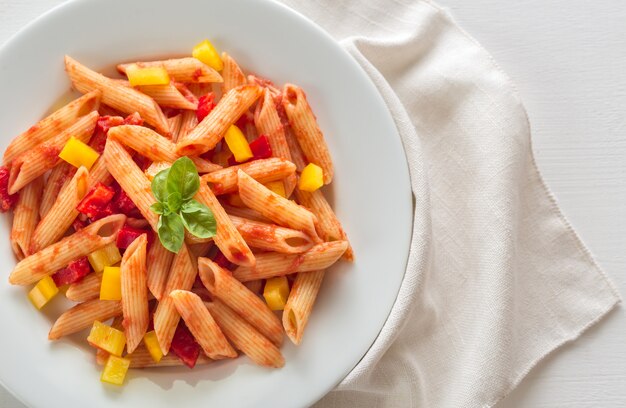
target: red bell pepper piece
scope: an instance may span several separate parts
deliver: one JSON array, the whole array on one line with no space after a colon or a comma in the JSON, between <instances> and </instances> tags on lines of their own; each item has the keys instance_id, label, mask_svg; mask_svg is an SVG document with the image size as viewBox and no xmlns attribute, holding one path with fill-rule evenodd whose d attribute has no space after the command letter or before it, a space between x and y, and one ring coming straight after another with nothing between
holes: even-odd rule
<instances>
[{"instance_id":1,"label":"red bell pepper piece","mask_svg":"<svg viewBox=\"0 0 626 408\"><path fill-rule=\"evenodd\" d=\"M101 154L104 150L107 138L108 130L112 127L118 126L124 124L124 118L117 116L103 116L98 119L94 133L90 141L90 146L99 153Z\"/></svg>"},{"instance_id":2,"label":"red bell pepper piece","mask_svg":"<svg viewBox=\"0 0 626 408\"><path fill-rule=\"evenodd\" d=\"M99 183L93 187L81 201L76 208L80 213L84 214L93 221L105 217L114 213L112 206L110 204L115 194L115 190L112 188L101 183Z\"/></svg>"},{"instance_id":3,"label":"red bell pepper piece","mask_svg":"<svg viewBox=\"0 0 626 408\"><path fill-rule=\"evenodd\" d=\"M134 228L126 224L119 230L116 242L116 246L120 249L125 249L137 238L143 234L148 234L148 239L151 235L149 231L142 229Z\"/></svg>"},{"instance_id":4,"label":"red bell pepper piece","mask_svg":"<svg viewBox=\"0 0 626 408\"><path fill-rule=\"evenodd\" d=\"M180 358L182 362L190 368L194 368L200 352L200 347L183 321L181 320L178 325L171 343L171 351L175 353Z\"/></svg>"},{"instance_id":5,"label":"red bell pepper piece","mask_svg":"<svg viewBox=\"0 0 626 408\"><path fill-rule=\"evenodd\" d=\"M217 105L214 103L215 95L211 92L206 95L200 97L198 103L198 107L196 111L196 115L199 123L213 110L213 108Z\"/></svg>"},{"instance_id":6,"label":"red bell pepper piece","mask_svg":"<svg viewBox=\"0 0 626 408\"><path fill-rule=\"evenodd\" d=\"M117 191L113 200L113 204L117 211L126 215L130 215L136 212L137 208L134 203L130 198L125 192L124 190L118 187Z\"/></svg>"},{"instance_id":7,"label":"red bell pepper piece","mask_svg":"<svg viewBox=\"0 0 626 408\"><path fill-rule=\"evenodd\" d=\"M272 156L273 152L269 143L269 140L266 135L261 135L256 139L249 144L251 150L253 154L253 156L249 161L268 158ZM230 156L227 163L231 166L241 164L235 160L234 156Z\"/></svg>"},{"instance_id":8,"label":"red bell pepper piece","mask_svg":"<svg viewBox=\"0 0 626 408\"><path fill-rule=\"evenodd\" d=\"M66 267L60 270L53 274L52 278L57 286L61 286L74 283L79 281L85 276L91 272L90 266L87 257L85 257L72 262Z\"/></svg>"},{"instance_id":9,"label":"red bell pepper piece","mask_svg":"<svg viewBox=\"0 0 626 408\"><path fill-rule=\"evenodd\" d=\"M77 232L81 230L90 224L89 219L85 216L83 215L78 217L73 221L72 226L73 227L75 232ZM82 219L83 216L86 219Z\"/></svg>"},{"instance_id":10,"label":"red bell pepper piece","mask_svg":"<svg viewBox=\"0 0 626 408\"><path fill-rule=\"evenodd\" d=\"M16 203L18 199L18 194L9 195L8 188L10 171L7 167L3 166L0 169L0 212L6 212L10 210Z\"/></svg>"}]
</instances>

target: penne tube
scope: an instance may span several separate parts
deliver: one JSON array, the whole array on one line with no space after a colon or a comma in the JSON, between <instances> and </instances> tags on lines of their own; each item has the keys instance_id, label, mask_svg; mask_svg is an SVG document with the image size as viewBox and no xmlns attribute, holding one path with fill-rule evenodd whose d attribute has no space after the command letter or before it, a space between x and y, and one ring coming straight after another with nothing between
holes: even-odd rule
<instances>
[{"instance_id":1,"label":"penne tube","mask_svg":"<svg viewBox=\"0 0 626 408\"><path fill-rule=\"evenodd\" d=\"M246 288L255 294L259 296L262 294L264 287L264 280L262 279L257 279L259 280L254 280L242 283L246 286Z\"/></svg>"},{"instance_id":2,"label":"penne tube","mask_svg":"<svg viewBox=\"0 0 626 408\"><path fill-rule=\"evenodd\" d=\"M93 111L98 110L101 92L96 90L86 94L64 106L36 124L29 129L12 140L5 152L3 160L5 165L10 164L13 159L33 149L62 132L77 121L81 117Z\"/></svg>"},{"instance_id":3,"label":"penne tube","mask_svg":"<svg viewBox=\"0 0 626 408\"><path fill-rule=\"evenodd\" d=\"M228 342L217 324L204 304L199 296L191 292L182 290L174 290L168 296L173 299L174 305L192 334L204 352L209 358L214 359L233 358L237 357L237 353Z\"/></svg>"},{"instance_id":4,"label":"penne tube","mask_svg":"<svg viewBox=\"0 0 626 408\"><path fill-rule=\"evenodd\" d=\"M195 112L189 111L184 111L181 115L181 121L178 133L172 138L172 142L176 143L179 139L180 140L184 138L197 126L198 122L197 117Z\"/></svg>"},{"instance_id":5,"label":"penne tube","mask_svg":"<svg viewBox=\"0 0 626 408\"><path fill-rule=\"evenodd\" d=\"M282 102L295 136L304 154L309 161L314 163L323 169L324 183L328 184L332 181L334 170L330 153L328 147L321 131L317 123L315 116L308 103L305 94L301 88L291 84L285 84Z\"/></svg>"},{"instance_id":6,"label":"penne tube","mask_svg":"<svg viewBox=\"0 0 626 408\"><path fill-rule=\"evenodd\" d=\"M197 155L213 149L222 138L229 127L235 123L241 116L256 100L260 94L260 88L252 85L245 85L233 89L223 96L212 111L189 133L183 137L180 137L177 143L177 153L180 155Z\"/></svg>"},{"instance_id":7,"label":"penne tube","mask_svg":"<svg viewBox=\"0 0 626 408\"><path fill-rule=\"evenodd\" d=\"M222 82L223 80L219 73L210 67L195 58L190 57L186 58L172 59L159 61L139 62L134 63L140 68L155 67L162 67L167 71L170 78L176 81L186 83L203 83ZM118 72L125 74L128 67L131 63L117 65Z\"/></svg>"},{"instance_id":8,"label":"penne tube","mask_svg":"<svg viewBox=\"0 0 626 408\"><path fill-rule=\"evenodd\" d=\"M169 133L168 124L166 118L158 104L150 97L132 88L123 85L115 81L87 68L70 57L66 55L65 60L65 67L69 77L74 87L81 93L86 93L95 90L100 90L102 94L101 99L102 103L127 114L131 114L137 112L149 124L153 126L160 132L165 134Z\"/></svg>"},{"instance_id":9,"label":"penne tube","mask_svg":"<svg viewBox=\"0 0 626 408\"><path fill-rule=\"evenodd\" d=\"M209 291L212 297L220 300L237 313L266 337L273 343L279 346L282 344L283 332L280 321L277 317L260 298L232 276L232 274L207 258L200 258L198 262L199 275L204 285Z\"/></svg>"},{"instance_id":10,"label":"penne tube","mask_svg":"<svg viewBox=\"0 0 626 408\"><path fill-rule=\"evenodd\" d=\"M85 302L91 300L97 299L99 298L102 279L102 273L90 273L79 281L74 283L70 284L65 294L66 298L75 302Z\"/></svg>"},{"instance_id":11,"label":"penne tube","mask_svg":"<svg viewBox=\"0 0 626 408\"><path fill-rule=\"evenodd\" d=\"M46 181L44 186L39 210L39 214L42 219L45 216L56 200L59 193L66 183L70 180L77 169L73 166L63 160L52 169Z\"/></svg>"},{"instance_id":12,"label":"penne tube","mask_svg":"<svg viewBox=\"0 0 626 408\"><path fill-rule=\"evenodd\" d=\"M230 219L249 246L260 249L282 253L299 253L306 252L315 244L311 238L304 232L274 225L230 215Z\"/></svg>"},{"instance_id":13,"label":"penne tube","mask_svg":"<svg viewBox=\"0 0 626 408\"><path fill-rule=\"evenodd\" d=\"M179 134L182 121L182 114L178 114L178 115L168 118L168 123L170 130L170 140L174 142L174 144L177 139Z\"/></svg>"},{"instance_id":14,"label":"penne tube","mask_svg":"<svg viewBox=\"0 0 626 408\"><path fill-rule=\"evenodd\" d=\"M149 222L154 231L157 231L158 215L150 210L150 206L157 201L151 193L150 181L134 161L126 149L116 140L112 138L108 138L103 155L108 170L121 187L131 199L145 219Z\"/></svg>"},{"instance_id":15,"label":"penne tube","mask_svg":"<svg viewBox=\"0 0 626 408\"><path fill-rule=\"evenodd\" d=\"M273 97L277 97L281 95L282 91L276 87L272 81L268 79L260 77L259 76L251 74L247 76L248 83L257 85L264 88L270 92Z\"/></svg>"},{"instance_id":16,"label":"penne tube","mask_svg":"<svg viewBox=\"0 0 626 408\"><path fill-rule=\"evenodd\" d=\"M288 299L283 312L283 326L287 335L294 344L299 345L302 340L303 334L324 277L325 270L319 270L305 273L298 273L290 291Z\"/></svg>"},{"instance_id":17,"label":"penne tube","mask_svg":"<svg viewBox=\"0 0 626 408\"><path fill-rule=\"evenodd\" d=\"M21 260L30 254L31 239L39 220L39 211L43 188L43 178L39 177L22 189L15 207L10 239L12 248L18 260Z\"/></svg>"},{"instance_id":18,"label":"penne tube","mask_svg":"<svg viewBox=\"0 0 626 408\"><path fill-rule=\"evenodd\" d=\"M307 208L316 215L318 222L318 230L323 241L334 241L339 240L348 241L347 236L334 212L324 196L321 190L317 190L313 192L308 192L296 189L296 197L299 203ZM343 257L347 260L352 262L354 259L354 254L350 244Z\"/></svg>"},{"instance_id":19,"label":"penne tube","mask_svg":"<svg viewBox=\"0 0 626 408\"><path fill-rule=\"evenodd\" d=\"M101 300L97 299L82 303L76 305L65 312L56 320L48 335L48 340L56 340L64 336L78 332L93 325L94 321L104 321L122 314L122 309L121 302L115 301Z\"/></svg>"},{"instance_id":20,"label":"penne tube","mask_svg":"<svg viewBox=\"0 0 626 408\"><path fill-rule=\"evenodd\" d=\"M167 85L152 85L139 87L140 91L154 99L160 106L177 109L196 110L198 105L198 100L190 92L192 99L186 96L178 89L185 86L184 84L176 83L171 83Z\"/></svg>"},{"instance_id":21,"label":"penne tube","mask_svg":"<svg viewBox=\"0 0 626 408\"><path fill-rule=\"evenodd\" d=\"M180 319L180 316L175 307L172 298L168 296L172 291L179 289L186 290L191 290L197 274L197 264L189 252L187 245L183 244L179 252L176 254L172 263L168 279L160 302L159 302L153 317L155 332L161 348L164 355L168 354L175 331Z\"/></svg>"},{"instance_id":22,"label":"penne tube","mask_svg":"<svg viewBox=\"0 0 626 408\"><path fill-rule=\"evenodd\" d=\"M189 245L189 249L192 254L195 258L203 257L207 255L209 251L213 248L213 244L214 245L212 241L209 242L199 243Z\"/></svg>"},{"instance_id":23,"label":"penne tube","mask_svg":"<svg viewBox=\"0 0 626 408\"><path fill-rule=\"evenodd\" d=\"M126 216L122 214L115 214L96 221L83 229L55 243L36 253L30 255L18 263L9 277L9 283L16 285L28 285L36 282L45 276L49 275L65 267L71 262L87 255L115 241L119 230L125 224Z\"/></svg>"},{"instance_id":24,"label":"penne tube","mask_svg":"<svg viewBox=\"0 0 626 408\"><path fill-rule=\"evenodd\" d=\"M149 249L147 256L147 285L150 291L155 298L160 301L170 272L170 268L175 254L164 248L157 237Z\"/></svg>"},{"instance_id":25,"label":"penne tube","mask_svg":"<svg viewBox=\"0 0 626 408\"><path fill-rule=\"evenodd\" d=\"M32 181L54 167L62 161L58 156L68 140L73 137L87 144L93 132L99 115L96 111L84 116L64 131L15 158L12 163L9 179L9 193L13 194Z\"/></svg>"},{"instance_id":26,"label":"penne tube","mask_svg":"<svg viewBox=\"0 0 626 408\"><path fill-rule=\"evenodd\" d=\"M257 104L254 115L254 121L259 133L267 136L272 150L273 156L287 160L292 161L290 150L286 139L284 126L282 124L275 105L274 98L270 90L266 88L263 93ZM297 178L295 173L286 177L284 181L286 196L290 197L297 183Z\"/></svg>"},{"instance_id":27,"label":"penne tube","mask_svg":"<svg viewBox=\"0 0 626 408\"><path fill-rule=\"evenodd\" d=\"M123 325L127 342L126 345L128 353L132 353L142 341L143 337L147 330L149 321L148 296L146 262L147 234L143 234L135 239L125 251L121 261L121 300L124 320Z\"/></svg>"},{"instance_id":28,"label":"penne tube","mask_svg":"<svg viewBox=\"0 0 626 408\"><path fill-rule=\"evenodd\" d=\"M113 179L107 168L104 158L101 155L94 163L89 171L88 188L89 189L93 188L96 184L101 183L106 185L110 185L112 183Z\"/></svg>"},{"instance_id":29,"label":"penne tube","mask_svg":"<svg viewBox=\"0 0 626 408\"><path fill-rule=\"evenodd\" d=\"M285 127L285 137L290 150L291 157L293 162L296 166L298 172L302 172L302 170L307 166L308 162L300 146L293 133L292 127Z\"/></svg>"},{"instance_id":30,"label":"penne tube","mask_svg":"<svg viewBox=\"0 0 626 408\"><path fill-rule=\"evenodd\" d=\"M294 174L296 169L295 165L289 161L281 158L270 158L266 159L254 160L250 162L225 168L206 174L202 176L202 181L207 182L212 184L212 191L217 195L236 192L238 188L238 178L237 174L238 170L242 170L248 175L256 180L260 183L266 183L271 181L280 180Z\"/></svg>"},{"instance_id":31,"label":"penne tube","mask_svg":"<svg viewBox=\"0 0 626 408\"><path fill-rule=\"evenodd\" d=\"M224 304L218 301L204 304L226 336L234 345L238 349L248 356L255 363L262 366L279 368L284 366L285 361L279 349L270 341L261 334L251 325Z\"/></svg>"},{"instance_id":32,"label":"penne tube","mask_svg":"<svg viewBox=\"0 0 626 408\"><path fill-rule=\"evenodd\" d=\"M114 139L153 161L163 161L172 163L180 157L175 152L175 144L165 137L148 128L142 126L126 125L122 125L110 129L108 133L109 139ZM198 157L189 157L194 163L199 173L204 173L218 170L222 167L212 163Z\"/></svg>"},{"instance_id":33,"label":"penne tube","mask_svg":"<svg viewBox=\"0 0 626 408\"><path fill-rule=\"evenodd\" d=\"M239 267L233 271L233 277L242 282L259 279L265 279L273 277L282 276L298 272L308 272L316 270L326 269L335 263L341 257L348 247L348 241L334 241L316 245L308 251L302 254L283 254L270 252L256 255L257 263L254 268L244 267Z\"/></svg>"},{"instance_id":34,"label":"penne tube","mask_svg":"<svg viewBox=\"0 0 626 408\"><path fill-rule=\"evenodd\" d=\"M317 223L317 217L307 209L271 191L248 175L239 169L238 176L239 194L245 205L257 211L266 217L278 224L306 232L310 236L317 242L320 241L315 228Z\"/></svg>"},{"instance_id":35,"label":"penne tube","mask_svg":"<svg viewBox=\"0 0 626 408\"><path fill-rule=\"evenodd\" d=\"M195 199L208 207L213 212L217 225L217 230L213 240L220 250L226 257L229 261L238 265L254 266L255 259L253 254L246 242L238 231L213 193L205 183L201 183L198 193L196 194Z\"/></svg>"},{"instance_id":36,"label":"penne tube","mask_svg":"<svg viewBox=\"0 0 626 408\"><path fill-rule=\"evenodd\" d=\"M222 60L224 65L222 70L223 84L223 92L226 93L231 90L239 86L246 85L247 82L246 77L239 66L233 58L224 51L222 54Z\"/></svg>"},{"instance_id":37,"label":"penne tube","mask_svg":"<svg viewBox=\"0 0 626 408\"><path fill-rule=\"evenodd\" d=\"M35 253L59 240L70 227L79 214L76 208L88 191L88 183L89 173L87 169L81 166L76 172L70 181L60 192L54 204L46 215L37 226L33 234L29 253Z\"/></svg>"},{"instance_id":38,"label":"penne tube","mask_svg":"<svg viewBox=\"0 0 626 408\"><path fill-rule=\"evenodd\" d=\"M229 215L247 219L267 223L272 221L262 215L258 212L249 208L245 207L236 207L228 205L222 204L223 208L227 213Z\"/></svg>"},{"instance_id":39,"label":"penne tube","mask_svg":"<svg viewBox=\"0 0 626 408\"><path fill-rule=\"evenodd\" d=\"M173 353L163 356L159 362L155 362L145 346L142 344L133 351L133 353L125 357L131 359L130 368L141 368L164 367L182 366L186 365L180 360L180 358ZM195 364L199 365L207 364L214 361L202 354L200 354ZM103 365L106 363L106 359L98 359L98 364Z\"/></svg>"}]
</instances>

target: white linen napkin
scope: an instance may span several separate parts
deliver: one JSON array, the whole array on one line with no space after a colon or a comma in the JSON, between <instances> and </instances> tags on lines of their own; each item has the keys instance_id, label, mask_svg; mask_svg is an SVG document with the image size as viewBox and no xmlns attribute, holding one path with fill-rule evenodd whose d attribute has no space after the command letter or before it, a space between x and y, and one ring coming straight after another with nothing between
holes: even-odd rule
<instances>
[{"instance_id":1,"label":"white linen napkin","mask_svg":"<svg viewBox=\"0 0 626 408\"><path fill-rule=\"evenodd\" d=\"M537 170L532 153L528 117L511 82L482 47L455 24L445 11L426 1L388 0L365 2L354 0L283 0L287 4L315 21L339 40L369 74L384 97L397 123L408 159L415 202L415 223L409 263L398 299L380 335L365 357L336 389L318 403L317 407L490 407L506 396L543 357L563 344L573 340L620 302L618 293L565 220Z\"/></svg>"},{"instance_id":2,"label":"white linen napkin","mask_svg":"<svg viewBox=\"0 0 626 408\"><path fill-rule=\"evenodd\" d=\"M565 342L572 341L619 303L619 295L563 217L539 174L532 155L529 124L524 109L510 81L481 46L459 28L445 12L430 2L409 0L382 0L366 2L355 0L281 0L327 29L356 58L372 79L384 97L396 121L409 162L415 202L414 234L406 275L394 308L379 336L369 352L341 384L318 403L317 407L490 407L509 393L538 361ZM5 11L17 10L11 25L0 24L2 40L21 25L20 2L10 0ZM7 394L0 392L0 405L13 408L23 406ZM61 2L56 0L37 3L38 12Z\"/></svg>"}]
</instances>

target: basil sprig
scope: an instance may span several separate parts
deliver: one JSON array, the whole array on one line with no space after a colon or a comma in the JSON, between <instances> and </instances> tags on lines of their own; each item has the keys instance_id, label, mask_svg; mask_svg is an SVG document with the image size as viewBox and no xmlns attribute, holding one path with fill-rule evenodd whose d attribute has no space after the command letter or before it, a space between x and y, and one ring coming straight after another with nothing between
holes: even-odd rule
<instances>
[{"instance_id":1,"label":"basil sprig","mask_svg":"<svg viewBox=\"0 0 626 408\"><path fill-rule=\"evenodd\" d=\"M203 204L193 199L200 186L200 179L196 168L192 160L187 157L181 157L173 163L171 167L160 172L155 176L151 184L151 190L157 202L150 207L151 211L160 215L158 225L158 236L163 246L170 251L176 253L180 250L184 241L184 232L185 228L193 235L199 238L209 238L214 236L216 232L216 222L211 210Z\"/></svg>"}]
</instances>

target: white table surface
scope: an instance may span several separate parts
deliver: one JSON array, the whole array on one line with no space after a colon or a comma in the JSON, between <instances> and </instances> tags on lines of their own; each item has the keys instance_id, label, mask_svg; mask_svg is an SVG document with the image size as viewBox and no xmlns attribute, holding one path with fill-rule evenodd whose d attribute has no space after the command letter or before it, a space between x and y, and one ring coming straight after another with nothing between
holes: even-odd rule
<instances>
[{"instance_id":1,"label":"white table surface","mask_svg":"<svg viewBox=\"0 0 626 408\"><path fill-rule=\"evenodd\" d=\"M516 83L527 108L533 129L535 153L540 169L566 215L599 263L618 286L622 294L626 294L626 134L626 3L622 0L523 0L439 0L442 5L448 7L462 27L481 42ZM517 389L499 404L499 408L521 407L544 408L566 407L571 408L594 407L613 408L626 407L626 314L623 308L619 308L575 342L562 348L535 368ZM60 0L0 0L0 43L34 18L62 1ZM0 388L0 408L23 408L9 393Z\"/></svg>"}]
</instances>

